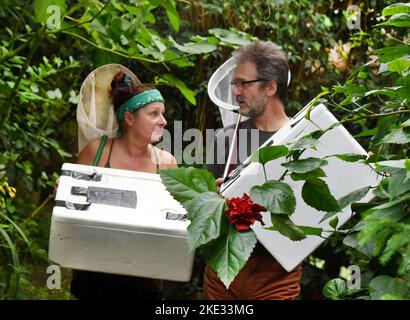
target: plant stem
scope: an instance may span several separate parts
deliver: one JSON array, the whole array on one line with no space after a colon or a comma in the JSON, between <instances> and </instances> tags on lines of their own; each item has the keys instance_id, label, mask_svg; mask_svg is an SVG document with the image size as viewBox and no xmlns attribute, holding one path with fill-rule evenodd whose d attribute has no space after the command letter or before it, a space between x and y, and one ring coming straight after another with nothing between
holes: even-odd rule
<instances>
[{"instance_id":1,"label":"plant stem","mask_svg":"<svg viewBox=\"0 0 410 320\"><path fill-rule=\"evenodd\" d=\"M398 110L400 111L396 111L387 113L374 114L363 116L356 118L348 118L340 121L340 123L343 123L352 121L356 121L362 119L371 118L375 118L387 116L401 114L405 114L410 113L410 110Z\"/></svg>"},{"instance_id":2,"label":"plant stem","mask_svg":"<svg viewBox=\"0 0 410 320\"><path fill-rule=\"evenodd\" d=\"M54 194L50 194L32 213L29 217L24 220L21 225L25 225L25 224L36 216L42 209L54 196Z\"/></svg>"},{"instance_id":3,"label":"plant stem","mask_svg":"<svg viewBox=\"0 0 410 320\"><path fill-rule=\"evenodd\" d=\"M265 165L263 165L263 169L265 180L266 183L268 181L267 178L266 170Z\"/></svg>"}]
</instances>

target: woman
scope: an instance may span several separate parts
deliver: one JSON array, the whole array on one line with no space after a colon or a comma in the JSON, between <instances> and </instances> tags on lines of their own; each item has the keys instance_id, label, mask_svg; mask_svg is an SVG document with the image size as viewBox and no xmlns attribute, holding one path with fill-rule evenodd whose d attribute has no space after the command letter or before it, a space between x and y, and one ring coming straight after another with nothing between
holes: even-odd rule
<instances>
[{"instance_id":1,"label":"woman","mask_svg":"<svg viewBox=\"0 0 410 320\"><path fill-rule=\"evenodd\" d=\"M93 140L81 151L77 162L81 164L120 169L141 171L155 173L160 169L172 168L177 166L176 160L171 154L155 147L152 143L159 142L162 138L164 128L167 123L164 117L165 108L163 99L159 91L151 87L135 85L130 76L121 71L116 74L111 83L111 97L121 133L118 137L111 139L104 137ZM163 283L158 280L74 270L71 286L71 292L79 299L162 299L161 287Z\"/></svg>"}]
</instances>

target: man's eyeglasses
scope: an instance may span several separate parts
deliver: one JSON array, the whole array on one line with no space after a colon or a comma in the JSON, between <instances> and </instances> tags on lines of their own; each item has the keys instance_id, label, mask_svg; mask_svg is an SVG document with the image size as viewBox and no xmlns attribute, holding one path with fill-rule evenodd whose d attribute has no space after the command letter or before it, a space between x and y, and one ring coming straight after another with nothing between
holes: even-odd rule
<instances>
[{"instance_id":1,"label":"man's eyeglasses","mask_svg":"<svg viewBox=\"0 0 410 320\"><path fill-rule=\"evenodd\" d=\"M230 83L232 87L232 89L242 89L246 87L246 85L261 81L267 81L264 79L257 79L253 80L250 80L246 81L242 80L234 80Z\"/></svg>"}]
</instances>

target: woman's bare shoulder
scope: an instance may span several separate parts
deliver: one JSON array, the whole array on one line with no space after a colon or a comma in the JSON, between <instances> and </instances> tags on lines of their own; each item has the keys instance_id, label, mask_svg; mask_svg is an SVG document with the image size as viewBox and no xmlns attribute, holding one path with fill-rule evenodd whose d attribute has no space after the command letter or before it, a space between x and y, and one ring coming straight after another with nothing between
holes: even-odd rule
<instances>
[{"instance_id":1,"label":"woman's bare shoulder","mask_svg":"<svg viewBox=\"0 0 410 320\"><path fill-rule=\"evenodd\" d=\"M174 156L170 153L164 150L154 147L157 154L161 169L173 168L178 167L177 162Z\"/></svg>"},{"instance_id":2,"label":"woman's bare shoulder","mask_svg":"<svg viewBox=\"0 0 410 320\"><path fill-rule=\"evenodd\" d=\"M82 164L91 165L94 159L99 147L101 143L101 136L90 141L81 151L77 160L77 164Z\"/></svg>"}]
</instances>

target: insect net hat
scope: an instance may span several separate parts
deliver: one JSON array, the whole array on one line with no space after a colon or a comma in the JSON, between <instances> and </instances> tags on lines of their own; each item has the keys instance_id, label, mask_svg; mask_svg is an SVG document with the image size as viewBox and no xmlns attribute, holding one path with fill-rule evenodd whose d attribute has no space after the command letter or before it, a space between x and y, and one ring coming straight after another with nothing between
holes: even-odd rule
<instances>
[{"instance_id":1,"label":"insect net hat","mask_svg":"<svg viewBox=\"0 0 410 320\"><path fill-rule=\"evenodd\" d=\"M119 64L108 64L99 67L91 72L82 83L79 95L77 110L78 136L78 144L79 152L85 147L90 140L105 135L109 137L113 137L117 134L118 126L113 104L110 97L111 83L114 76L121 70L131 77L135 84L141 85L141 83L135 74L125 67Z\"/></svg>"},{"instance_id":2,"label":"insect net hat","mask_svg":"<svg viewBox=\"0 0 410 320\"><path fill-rule=\"evenodd\" d=\"M231 83L233 79L233 73L236 66L235 60L231 57L216 70L212 75L208 83L207 90L209 96L213 103L215 103L218 107L221 115L221 119L224 127L231 125L236 123L238 117L238 113L239 107L237 104L235 96L233 95L233 91L231 87Z\"/></svg>"},{"instance_id":3,"label":"insect net hat","mask_svg":"<svg viewBox=\"0 0 410 320\"><path fill-rule=\"evenodd\" d=\"M214 103L218 106L221 116L222 122L224 127L235 124L238 118L238 113L239 107L234 96L231 83L234 78L234 70L236 66L235 60L232 56L216 70L211 77L208 83L207 90L209 96L213 103ZM289 70L288 77L288 86L289 86L291 75ZM246 117L242 116L240 121L246 120Z\"/></svg>"}]
</instances>

